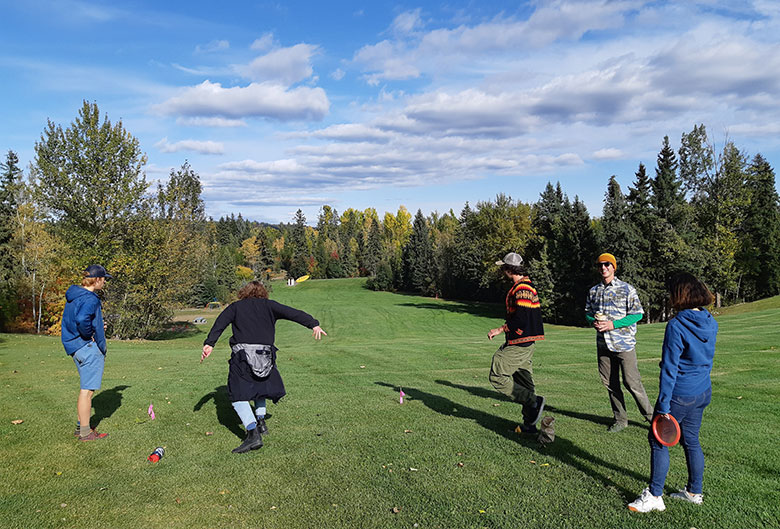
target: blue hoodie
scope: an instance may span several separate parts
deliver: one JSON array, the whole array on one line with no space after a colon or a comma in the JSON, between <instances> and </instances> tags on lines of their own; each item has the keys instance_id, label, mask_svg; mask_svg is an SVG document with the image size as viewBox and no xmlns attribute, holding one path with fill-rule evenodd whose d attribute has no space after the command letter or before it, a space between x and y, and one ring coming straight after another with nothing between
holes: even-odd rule
<instances>
[{"instance_id":1,"label":"blue hoodie","mask_svg":"<svg viewBox=\"0 0 780 529\"><path fill-rule=\"evenodd\" d=\"M100 300L96 294L80 286L71 285L66 293L66 303L63 314L61 336L62 342L68 355L72 355L85 345L94 340L101 352L106 354L106 341Z\"/></svg>"},{"instance_id":2,"label":"blue hoodie","mask_svg":"<svg viewBox=\"0 0 780 529\"><path fill-rule=\"evenodd\" d=\"M659 390L659 394L655 409L660 414L669 413L671 396L697 396L711 387L710 374L712 368L718 324L707 310L698 310L686 309L678 313L667 325L663 342Z\"/></svg>"}]
</instances>

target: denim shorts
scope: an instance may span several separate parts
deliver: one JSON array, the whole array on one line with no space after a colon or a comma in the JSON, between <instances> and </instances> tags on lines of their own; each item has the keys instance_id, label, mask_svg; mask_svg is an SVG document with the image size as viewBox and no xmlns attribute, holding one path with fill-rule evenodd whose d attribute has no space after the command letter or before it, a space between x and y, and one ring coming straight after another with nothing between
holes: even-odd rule
<instances>
[{"instance_id":1,"label":"denim shorts","mask_svg":"<svg viewBox=\"0 0 780 529\"><path fill-rule=\"evenodd\" d=\"M83 390L100 390L105 361L105 356L99 349L95 342L90 342L75 352L72 356L78 370L80 377L80 388Z\"/></svg>"}]
</instances>

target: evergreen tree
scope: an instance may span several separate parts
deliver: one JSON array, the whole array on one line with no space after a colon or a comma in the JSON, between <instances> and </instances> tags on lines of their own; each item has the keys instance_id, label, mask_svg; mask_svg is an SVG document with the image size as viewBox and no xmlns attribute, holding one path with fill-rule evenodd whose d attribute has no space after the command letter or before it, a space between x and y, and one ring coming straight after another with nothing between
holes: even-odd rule
<instances>
[{"instance_id":1,"label":"evergreen tree","mask_svg":"<svg viewBox=\"0 0 780 529\"><path fill-rule=\"evenodd\" d=\"M376 276L379 263L382 258L382 247L381 230L378 220L371 224L366 244L364 245L362 261L369 276Z\"/></svg>"},{"instance_id":2,"label":"evergreen tree","mask_svg":"<svg viewBox=\"0 0 780 529\"><path fill-rule=\"evenodd\" d=\"M679 165L673 149L670 145L669 136L664 136L662 148L657 157L655 173L655 178L652 182L652 205L654 206L656 215L662 219L666 220L669 224L678 228L683 228L686 205L685 194L682 188L682 181L678 178L677 171Z\"/></svg>"},{"instance_id":3,"label":"evergreen tree","mask_svg":"<svg viewBox=\"0 0 780 529\"><path fill-rule=\"evenodd\" d=\"M658 228L660 224L668 221L659 217L656 209L652 207L653 199L652 189L654 184L647 174L644 164L640 163L636 173L633 187L629 188L627 199L628 216L635 228L637 236L633 252L632 259L635 269L630 281L638 290L647 321L653 321L664 304L666 295L664 279L666 275L665 271L659 269L660 260L656 259L654 254L659 243L658 238Z\"/></svg>"},{"instance_id":4,"label":"evergreen tree","mask_svg":"<svg viewBox=\"0 0 780 529\"><path fill-rule=\"evenodd\" d=\"M15 302L17 266L12 247L15 229L15 219L17 207L16 196L16 189L22 178L22 170L18 167L19 161L15 152L8 150L5 162L0 163L0 204L0 330L5 329L5 324L16 312Z\"/></svg>"},{"instance_id":5,"label":"evergreen tree","mask_svg":"<svg viewBox=\"0 0 780 529\"><path fill-rule=\"evenodd\" d=\"M774 168L758 153L752 160L747 170L747 188L749 203L745 210L742 232L741 246L736 259L740 265L743 276L741 292L743 297L749 301L780 294L780 202L775 184Z\"/></svg>"},{"instance_id":6,"label":"evergreen tree","mask_svg":"<svg viewBox=\"0 0 780 529\"><path fill-rule=\"evenodd\" d=\"M430 227L427 220L419 209L414 218L411 236L403 252L403 283L406 290L420 292L426 295L436 292L435 267Z\"/></svg>"},{"instance_id":7,"label":"evergreen tree","mask_svg":"<svg viewBox=\"0 0 780 529\"><path fill-rule=\"evenodd\" d=\"M298 209L295 215L294 222L290 235L290 244L292 248L292 256L288 273L289 276L294 279L309 274L309 253L307 248L306 233L306 219L301 209Z\"/></svg>"},{"instance_id":8,"label":"evergreen tree","mask_svg":"<svg viewBox=\"0 0 780 529\"><path fill-rule=\"evenodd\" d=\"M556 265L555 284L563 291L559 303L562 322L572 324L583 324L585 301L589 288L598 281L593 264L599 253L596 236L585 206L576 195L573 203L564 197L564 212L562 216L560 239L558 244L559 260L552 260Z\"/></svg>"}]
</instances>

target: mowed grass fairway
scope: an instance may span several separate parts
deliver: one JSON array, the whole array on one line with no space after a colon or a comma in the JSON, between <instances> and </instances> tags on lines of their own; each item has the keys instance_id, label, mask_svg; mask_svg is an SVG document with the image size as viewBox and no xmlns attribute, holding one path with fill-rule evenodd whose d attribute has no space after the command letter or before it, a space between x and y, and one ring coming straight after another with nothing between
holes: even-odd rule
<instances>
[{"instance_id":1,"label":"mowed grass fairway","mask_svg":"<svg viewBox=\"0 0 780 529\"><path fill-rule=\"evenodd\" d=\"M330 336L316 343L307 329L283 320L277 326L278 364L289 394L277 405L269 404L269 434L262 449L241 456L230 453L244 433L226 397L229 328L208 360L199 365L201 344L217 312L185 312L186 319L205 314L208 324L171 333L162 341L110 342L103 388L94 399L98 428L111 434L104 442L78 443L73 436L78 375L57 338L0 334L0 527L82 527L413 528L746 528L780 526L780 306L779 298L721 313L711 404L705 413L701 437L706 459L704 505L696 506L666 498L666 513L632 514L625 507L647 484L649 473L648 431L633 402L629 403L630 427L616 435L604 432L612 420L608 399L597 373L594 333L588 329L546 326L547 340L536 346L534 374L538 392L548 398L548 414L556 418L556 441L542 449L534 438L515 434L521 407L495 394L486 379L491 358L499 343L486 340L487 329L501 324L501 305L467 304L365 290L363 280L308 281L291 288L277 282L270 297L313 314ZM663 324L638 327L640 368L651 400L655 400ZM687 474L682 449L674 446L666 493L685 486ZM166 456L155 465L145 459L157 445L166 447ZM150 421L146 411L153 402L157 420ZM399 386L408 395L399 405Z\"/></svg>"}]
</instances>

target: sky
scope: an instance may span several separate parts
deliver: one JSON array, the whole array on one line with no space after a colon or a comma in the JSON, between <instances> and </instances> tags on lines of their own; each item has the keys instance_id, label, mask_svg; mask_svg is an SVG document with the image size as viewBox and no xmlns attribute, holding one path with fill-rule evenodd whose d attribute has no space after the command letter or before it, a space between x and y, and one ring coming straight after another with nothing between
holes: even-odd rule
<instances>
[{"instance_id":1,"label":"sky","mask_svg":"<svg viewBox=\"0 0 780 529\"><path fill-rule=\"evenodd\" d=\"M499 192L528 203L536 202L548 182L559 182L570 199L579 196L593 216L601 216L607 181L614 174L626 193L640 162L652 173L665 135L677 150L682 134L704 123L716 149L731 140L750 158L760 152L777 171L780 153L780 2L770 0L636 1L462 1L397 3L329 1L230 2L176 1L0 0L3 19L0 35L0 151L14 150L25 167L34 160L34 148L49 120L66 128L76 118L84 100L97 103L102 113L136 137L147 156L146 175L151 185L163 181L186 160L201 177L207 214L215 218L231 213L262 222L290 222L299 207L313 226L321 205L393 213L402 205L412 212L460 212L465 203L493 200Z\"/></svg>"}]
</instances>

